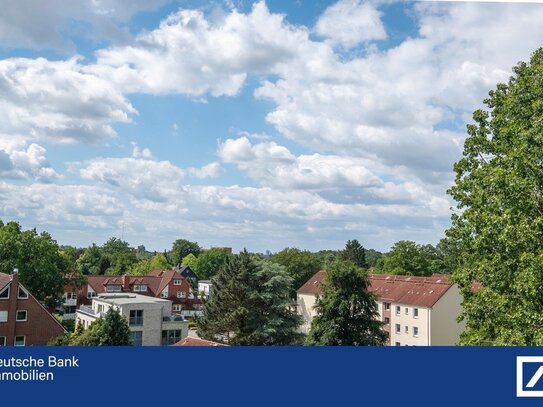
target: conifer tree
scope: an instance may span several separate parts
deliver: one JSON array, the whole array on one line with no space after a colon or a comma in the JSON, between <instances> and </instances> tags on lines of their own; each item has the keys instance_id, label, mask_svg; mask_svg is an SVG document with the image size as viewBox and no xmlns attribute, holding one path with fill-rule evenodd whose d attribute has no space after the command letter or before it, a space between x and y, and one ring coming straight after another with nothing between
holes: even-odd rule
<instances>
[{"instance_id":1,"label":"conifer tree","mask_svg":"<svg viewBox=\"0 0 543 407\"><path fill-rule=\"evenodd\" d=\"M131 335L127 319L114 307L110 307L106 313L101 329L101 346L128 346L132 345L131 340Z\"/></svg>"}]
</instances>

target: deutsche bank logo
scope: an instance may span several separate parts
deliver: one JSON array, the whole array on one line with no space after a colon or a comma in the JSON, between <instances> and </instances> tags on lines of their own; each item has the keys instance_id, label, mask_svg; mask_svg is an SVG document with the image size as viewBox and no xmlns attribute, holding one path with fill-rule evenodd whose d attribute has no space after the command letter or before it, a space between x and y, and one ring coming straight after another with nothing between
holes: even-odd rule
<instances>
[{"instance_id":1,"label":"deutsche bank logo","mask_svg":"<svg viewBox=\"0 0 543 407\"><path fill-rule=\"evenodd\" d=\"M517 356L517 370L516 374L517 382L517 389L516 393L517 397L543 397L543 356Z\"/></svg>"}]
</instances>

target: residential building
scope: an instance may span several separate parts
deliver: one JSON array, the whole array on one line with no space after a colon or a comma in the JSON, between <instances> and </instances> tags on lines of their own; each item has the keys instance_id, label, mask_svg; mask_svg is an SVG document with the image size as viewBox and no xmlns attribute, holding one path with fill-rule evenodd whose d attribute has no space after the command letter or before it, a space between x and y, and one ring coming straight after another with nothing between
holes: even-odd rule
<instances>
[{"instance_id":1,"label":"residential building","mask_svg":"<svg viewBox=\"0 0 543 407\"><path fill-rule=\"evenodd\" d=\"M76 312L76 324L81 323L86 330L97 318L104 317L109 308L114 307L128 320L132 337L132 341L135 346L150 346L171 345L188 336L188 322L180 315L172 314L172 304L170 300L157 298L139 294L126 293L108 293L99 295L93 298L91 307L81 306Z\"/></svg>"},{"instance_id":2,"label":"residential building","mask_svg":"<svg viewBox=\"0 0 543 407\"><path fill-rule=\"evenodd\" d=\"M198 283L198 290L200 298L207 300L209 299L212 291L212 284L210 280L200 280Z\"/></svg>"},{"instance_id":3,"label":"residential building","mask_svg":"<svg viewBox=\"0 0 543 407\"><path fill-rule=\"evenodd\" d=\"M0 346L45 346L50 339L60 336L67 332L54 316L49 313L46 309L19 281L19 274L15 269L12 275L0 273Z\"/></svg>"},{"instance_id":4,"label":"residential building","mask_svg":"<svg viewBox=\"0 0 543 407\"><path fill-rule=\"evenodd\" d=\"M186 279L189 283L191 287L197 287L198 285L199 278L198 277L190 267L191 266L185 265L178 265L174 270Z\"/></svg>"},{"instance_id":5,"label":"residential building","mask_svg":"<svg viewBox=\"0 0 543 407\"><path fill-rule=\"evenodd\" d=\"M378 319L384 323L383 328L389 335L388 345L403 346L454 345L465 328L465 322L457 322L456 318L462 311L461 303L462 297L457 285L449 281L449 275L434 275L430 277L400 276L374 274L370 274L370 291L376 294L378 309ZM306 334L309 330L311 321L315 314L314 305L317 297L322 291L322 285L326 275L326 271L319 271L297 291L298 312L303 316L303 324L301 330Z\"/></svg>"},{"instance_id":6,"label":"residential building","mask_svg":"<svg viewBox=\"0 0 543 407\"><path fill-rule=\"evenodd\" d=\"M187 280L176 270L154 270L146 276L110 276L98 275L86 276L86 282L79 287L74 284L65 285L63 301L64 319L74 319L76 310L83 305L87 306L91 305L93 298L101 294L110 293L133 293L158 298L171 300L172 312L189 318L202 313L202 304Z\"/></svg>"}]
</instances>

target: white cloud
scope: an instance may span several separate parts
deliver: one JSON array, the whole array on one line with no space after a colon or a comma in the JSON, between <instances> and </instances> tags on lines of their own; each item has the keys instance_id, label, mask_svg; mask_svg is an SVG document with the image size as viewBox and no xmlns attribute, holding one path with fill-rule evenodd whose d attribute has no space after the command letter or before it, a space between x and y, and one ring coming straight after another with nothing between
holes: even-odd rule
<instances>
[{"instance_id":1,"label":"white cloud","mask_svg":"<svg viewBox=\"0 0 543 407\"><path fill-rule=\"evenodd\" d=\"M50 61L43 58L33 59L11 58L0 61L0 133L36 140L47 140L55 142L80 142L91 143L117 136L112 124L118 122L126 123L131 121L129 115L137 113L130 103L108 82L92 74L82 72L82 67L76 58L63 61Z\"/></svg>"},{"instance_id":2,"label":"white cloud","mask_svg":"<svg viewBox=\"0 0 543 407\"><path fill-rule=\"evenodd\" d=\"M285 23L283 16L270 13L264 1L254 4L251 13L243 14L235 10L217 20L207 19L201 11L193 10L181 10L162 21L158 29L138 35L134 46L114 47L97 51L97 64L90 69L117 84L126 92L142 92L154 94L180 93L195 96L200 96L209 93L214 96L232 96L237 94L245 81L248 72L269 72L275 70L277 66L294 58L300 42L307 41L308 35L307 30L290 26Z\"/></svg>"},{"instance_id":3,"label":"white cloud","mask_svg":"<svg viewBox=\"0 0 543 407\"><path fill-rule=\"evenodd\" d=\"M73 50L74 44L67 40L65 34L75 34L87 38L92 41L105 40L117 42L129 40L130 35L122 23L127 21L133 15L141 11L155 9L168 0L132 0L128 1L120 0L72 0L68 1L60 0L37 1L31 0L3 0L2 5L2 13L0 13L0 44L6 47L17 48Z\"/></svg>"},{"instance_id":4,"label":"white cloud","mask_svg":"<svg viewBox=\"0 0 543 407\"><path fill-rule=\"evenodd\" d=\"M324 13L320 16L315 27L315 32L321 36L327 38L332 45L339 45L345 49L349 49L354 47L361 43L372 40L381 40L387 37L386 31L381 19L381 13L376 9L374 5L366 1L356 0L341 0L326 9Z\"/></svg>"},{"instance_id":5,"label":"white cloud","mask_svg":"<svg viewBox=\"0 0 543 407\"><path fill-rule=\"evenodd\" d=\"M27 179L31 179L43 182L51 182L60 176L50 165L46 156L46 148L34 143L28 144L24 142L0 136L0 178Z\"/></svg>"}]
</instances>

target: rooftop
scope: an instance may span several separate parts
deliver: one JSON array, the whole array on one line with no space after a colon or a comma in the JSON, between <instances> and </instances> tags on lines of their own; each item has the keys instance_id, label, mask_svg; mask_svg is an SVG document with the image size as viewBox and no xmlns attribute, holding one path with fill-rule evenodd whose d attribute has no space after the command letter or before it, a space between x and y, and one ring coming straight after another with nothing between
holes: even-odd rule
<instances>
[{"instance_id":1,"label":"rooftop","mask_svg":"<svg viewBox=\"0 0 543 407\"><path fill-rule=\"evenodd\" d=\"M118 293L110 293L106 294L101 294L94 298L94 300L100 301L116 305L135 304L142 304L140 303L152 304L169 305L171 301L164 299L157 298L138 294Z\"/></svg>"}]
</instances>

